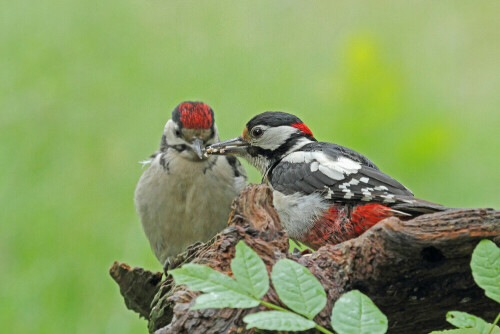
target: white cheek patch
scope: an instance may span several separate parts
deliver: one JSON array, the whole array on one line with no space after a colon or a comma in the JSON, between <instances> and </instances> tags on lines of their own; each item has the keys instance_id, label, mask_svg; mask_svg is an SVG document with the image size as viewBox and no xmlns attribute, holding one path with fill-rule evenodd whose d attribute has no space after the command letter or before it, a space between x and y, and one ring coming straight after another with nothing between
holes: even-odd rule
<instances>
[{"instance_id":1,"label":"white cheek patch","mask_svg":"<svg viewBox=\"0 0 500 334\"><path fill-rule=\"evenodd\" d=\"M277 127L268 128L262 127L265 131L261 138L256 139L253 144L267 150L272 150L272 151L277 149L281 146L290 138L292 134L297 134L300 130L297 129L290 126L281 126Z\"/></svg>"},{"instance_id":2,"label":"white cheek patch","mask_svg":"<svg viewBox=\"0 0 500 334\"><path fill-rule=\"evenodd\" d=\"M184 144L188 144L187 142L175 135L175 133L178 129L174 121L170 120L166 123L163 133L166 137L168 144L172 146Z\"/></svg>"}]
</instances>

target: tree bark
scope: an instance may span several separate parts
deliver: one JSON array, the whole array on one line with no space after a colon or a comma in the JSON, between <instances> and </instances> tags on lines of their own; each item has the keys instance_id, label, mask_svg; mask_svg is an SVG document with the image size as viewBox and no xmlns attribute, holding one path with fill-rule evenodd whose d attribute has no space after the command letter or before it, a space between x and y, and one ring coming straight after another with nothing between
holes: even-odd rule
<instances>
[{"instance_id":1,"label":"tree bark","mask_svg":"<svg viewBox=\"0 0 500 334\"><path fill-rule=\"evenodd\" d=\"M359 237L336 245L326 245L310 255L294 255L289 253L288 238L282 230L279 218L272 204L272 192L266 185L249 185L233 203L227 228L206 244L196 244L173 261L175 267L187 262L205 264L225 274L231 275L230 263L234 255L237 242L242 240L259 254L270 271L276 261L283 258L290 258L307 267L320 281L327 292L328 302L326 306L314 320L322 326L330 328L331 309L338 298L347 291L357 289L368 295L389 319L389 333L428 333L433 330L453 327L445 321L446 312L452 310L470 312L491 322L500 310L499 305L487 298L473 280L470 268L471 253L480 239L488 238L500 245L500 211L489 209L461 209L421 216L407 221L391 218L383 220ZM119 286L127 307L149 320L149 332L165 333L255 333L254 329L246 330L242 318L247 314L266 309L261 306L251 309L210 309L189 311L198 293L190 291L187 287L175 285L169 277L160 283L161 273L153 273L115 262L109 271ZM263 299L282 306L272 286Z\"/></svg>"}]
</instances>

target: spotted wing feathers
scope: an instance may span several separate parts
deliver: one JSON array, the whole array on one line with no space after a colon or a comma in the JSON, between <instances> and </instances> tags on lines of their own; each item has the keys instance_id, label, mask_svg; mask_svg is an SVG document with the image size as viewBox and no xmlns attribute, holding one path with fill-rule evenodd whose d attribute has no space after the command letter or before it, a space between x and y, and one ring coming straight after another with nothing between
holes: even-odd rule
<instances>
[{"instance_id":1,"label":"spotted wing feathers","mask_svg":"<svg viewBox=\"0 0 500 334\"><path fill-rule=\"evenodd\" d=\"M286 194L291 194L297 192L308 194L315 192L322 192L325 198L333 201L340 202L360 201L386 203L412 203L414 199L412 192L396 180L381 172L370 160L358 153L334 144L324 143L314 143L288 155L273 168L269 178L274 189Z\"/></svg>"}]
</instances>

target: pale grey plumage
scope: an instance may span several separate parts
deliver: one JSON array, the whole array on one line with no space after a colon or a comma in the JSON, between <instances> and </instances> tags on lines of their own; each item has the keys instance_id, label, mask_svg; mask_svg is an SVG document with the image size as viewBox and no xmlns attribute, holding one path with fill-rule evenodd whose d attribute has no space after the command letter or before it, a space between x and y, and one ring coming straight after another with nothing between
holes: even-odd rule
<instances>
[{"instance_id":1,"label":"pale grey plumage","mask_svg":"<svg viewBox=\"0 0 500 334\"><path fill-rule=\"evenodd\" d=\"M170 119L166 124L162 144L162 149L152 156L149 167L145 170L136 187L134 201L145 233L150 243L152 249L162 266L169 257L184 251L186 247L198 241L207 241L226 226L227 221L232 201L246 184L246 173L239 161L232 157L213 156L201 159L193 152L188 149L189 143L184 140L186 132L192 129L182 129L184 135L179 135L179 127ZM215 125L210 133L206 133L204 140L206 145L219 141Z\"/></svg>"}]
</instances>

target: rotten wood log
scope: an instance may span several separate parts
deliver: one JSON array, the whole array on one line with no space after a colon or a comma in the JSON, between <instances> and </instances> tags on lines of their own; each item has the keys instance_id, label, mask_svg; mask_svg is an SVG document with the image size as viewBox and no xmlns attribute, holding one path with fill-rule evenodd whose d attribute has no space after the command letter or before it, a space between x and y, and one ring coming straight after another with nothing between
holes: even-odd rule
<instances>
[{"instance_id":1,"label":"rotten wood log","mask_svg":"<svg viewBox=\"0 0 500 334\"><path fill-rule=\"evenodd\" d=\"M142 317L148 320L151 310L150 303L159 290L162 276L160 272L155 273L138 267L132 268L128 265L115 261L109 271L111 276L119 285L121 294L124 298L126 307L138 313Z\"/></svg>"},{"instance_id":2,"label":"rotten wood log","mask_svg":"<svg viewBox=\"0 0 500 334\"><path fill-rule=\"evenodd\" d=\"M260 255L270 272L273 263L282 258L290 258L307 267L320 281L327 292L328 302L326 306L314 320L324 327L330 328L329 321L333 304L344 293L353 289L358 289L370 297L389 319L389 333L427 333L431 331L451 327L445 320L445 315L450 309L473 313L491 322L500 310L498 304L487 298L482 290L474 283L469 265L472 251L480 239L488 238L500 245L500 211L489 209L462 209L421 216L408 221L391 218L382 221L359 237L337 245L324 246L309 256L298 256L288 253L288 238L281 228L279 218L272 204L272 192L266 185L249 185L233 203L232 212L229 218L229 226L207 244L197 244L179 257L174 263L180 265L185 262L205 264L225 274L231 275L230 263L234 255L236 242L243 240ZM159 284L159 275L115 262L109 272L119 285L127 306L148 319L150 333L255 333L254 329L246 330L242 318L247 314L266 309L262 306L251 309L210 309L189 311L198 293L190 291L187 287L175 285L169 277ZM282 306L272 286L264 299Z\"/></svg>"}]
</instances>

